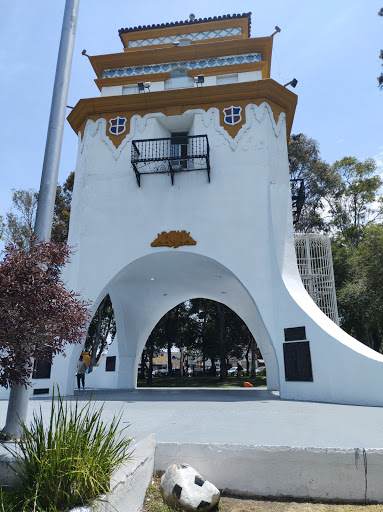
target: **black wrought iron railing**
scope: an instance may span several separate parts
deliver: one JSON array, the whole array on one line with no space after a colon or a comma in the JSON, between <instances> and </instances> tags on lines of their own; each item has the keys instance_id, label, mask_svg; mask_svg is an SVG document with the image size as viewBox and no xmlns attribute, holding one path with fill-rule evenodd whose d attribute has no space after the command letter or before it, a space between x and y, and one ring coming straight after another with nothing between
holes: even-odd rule
<instances>
[{"instance_id":1,"label":"black wrought iron railing","mask_svg":"<svg viewBox=\"0 0 383 512\"><path fill-rule=\"evenodd\" d=\"M293 224L296 224L299 220L302 208L304 204L305 200L305 187L303 179L297 178L299 179L292 179L290 180L292 200Z\"/></svg>"},{"instance_id":2,"label":"black wrought iron railing","mask_svg":"<svg viewBox=\"0 0 383 512\"><path fill-rule=\"evenodd\" d=\"M131 152L131 163L136 176L138 186L140 186L141 178L141 174L153 174L166 173L170 175L172 186L174 183L174 173L183 171L187 172L191 171L206 170L210 183L210 172L209 145L207 135L199 135L193 136L181 135L168 138L137 140L132 141Z\"/></svg>"}]
</instances>

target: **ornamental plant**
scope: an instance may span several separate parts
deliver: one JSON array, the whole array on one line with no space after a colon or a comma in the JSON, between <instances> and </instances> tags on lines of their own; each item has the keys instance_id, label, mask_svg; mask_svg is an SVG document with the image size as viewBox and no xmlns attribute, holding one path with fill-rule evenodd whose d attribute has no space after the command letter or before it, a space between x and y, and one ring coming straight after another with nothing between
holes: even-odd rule
<instances>
[{"instance_id":1,"label":"ornamental plant","mask_svg":"<svg viewBox=\"0 0 383 512\"><path fill-rule=\"evenodd\" d=\"M7 510L31 512L39 511L62 512L77 506L89 505L97 498L109 492L111 477L120 465L130 460L132 456L128 450L132 439L126 436L128 425L120 430L121 414L114 416L110 422L102 420L103 406L97 409L91 399L84 405L65 401L58 393L58 400L52 397L50 419L48 423L44 423L42 412L34 412L33 421L28 425L21 421L22 433L20 440L15 440L16 446L5 445L6 449L15 457L18 466L10 466L20 479L20 490L12 496L12 506Z\"/></svg>"},{"instance_id":2,"label":"ornamental plant","mask_svg":"<svg viewBox=\"0 0 383 512\"><path fill-rule=\"evenodd\" d=\"M34 236L28 249L14 243L6 244L0 269L0 385L7 388L14 384L26 385L33 369L33 359L42 362L51 362L54 355L64 352L65 343L81 343L86 333L86 328L89 316L89 303L81 299L78 293L67 289L60 276L62 268L69 260L71 250L66 243L40 241Z\"/></svg>"}]
</instances>

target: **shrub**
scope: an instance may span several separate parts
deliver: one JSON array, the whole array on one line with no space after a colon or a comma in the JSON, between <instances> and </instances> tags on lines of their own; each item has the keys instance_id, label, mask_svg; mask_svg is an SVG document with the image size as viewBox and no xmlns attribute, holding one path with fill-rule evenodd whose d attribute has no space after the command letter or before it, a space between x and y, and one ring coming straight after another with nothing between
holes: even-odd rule
<instances>
[{"instance_id":1,"label":"shrub","mask_svg":"<svg viewBox=\"0 0 383 512\"><path fill-rule=\"evenodd\" d=\"M97 410L91 400L81 407L77 401L73 404L64 401L58 393L58 400L52 397L50 421L47 428L44 424L41 408L39 413L34 413L30 427L21 422L22 432L21 440L16 440L16 448L6 448L15 456L19 467L14 469L20 478L24 510L50 510L64 511L77 505L84 505L110 490L110 478L119 465L131 459L131 453L128 448L132 439L125 436L126 427L119 429L121 414L114 416L110 423L105 423L102 419L103 406Z\"/></svg>"}]
</instances>

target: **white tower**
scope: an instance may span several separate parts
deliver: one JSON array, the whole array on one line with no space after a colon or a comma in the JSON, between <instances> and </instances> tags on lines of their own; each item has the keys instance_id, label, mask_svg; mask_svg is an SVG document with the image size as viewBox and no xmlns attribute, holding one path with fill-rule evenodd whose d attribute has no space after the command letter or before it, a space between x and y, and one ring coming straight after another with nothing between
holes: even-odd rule
<instances>
[{"instance_id":1,"label":"white tower","mask_svg":"<svg viewBox=\"0 0 383 512\"><path fill-rule=\"evenodd\" d=\"M149 334L160 318L178 303L191 298L204 297L224 303L244 320L260 346L267 368L269 389L279 390L282 398L346 403L383 405L383 357L346 334L319 309L308 295L300 279L295 256L287 146L297 99L296 95L269 78L273 37L250 38L250 13L120 30L124 51L116 54L90 57L102 97L80 100L67 119L79 137L69 243L77 248L67 272L68 285L93 301L93 312L108 292L116 315L118 347L115 388L135 388L140 355ZM54 379L66 393L73 393L75 367L79 353L79 347L68 347L66 358L58 357L54 360L50 390ZM363 377L363 382L355 378L356 369Z\"/></svg>"}]
</instances>

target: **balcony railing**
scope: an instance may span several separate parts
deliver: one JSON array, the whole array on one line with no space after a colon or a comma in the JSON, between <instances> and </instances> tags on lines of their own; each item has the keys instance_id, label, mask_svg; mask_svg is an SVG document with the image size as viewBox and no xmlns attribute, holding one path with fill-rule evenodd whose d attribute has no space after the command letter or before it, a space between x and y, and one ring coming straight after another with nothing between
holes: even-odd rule
<instances>
[{"instance_id":1,"label":"balcony railing","mask_svg":"<svg viewBox=\"0 0 383 512\"><path fill-rule=\"evenodd\" d=\"M292 203L293 220L293 224L296 224L299 220L302 208L304 204L305 200L305 187L303 179L291 179L290 182L291 187Z\"/></svg>"},{"instance_id":2,"label":"balcony railing","mask_svg":"<svg viewBox=\"0 0 383 512\"><path fill-rule=\"evenodd\" d=\"M140 186L141 178L141 174L161 174L165 173L170 175L172 186L174 183L174 173L179 172L186 172L202 170L206 170L209 183L210 181L210 172L209 147L207 135L189 136L180 135L169 138L164 138L140 140L136 140L132 141L131 155L131 163L136 176L138 186Z\"/></svg>"}]
</instances>

